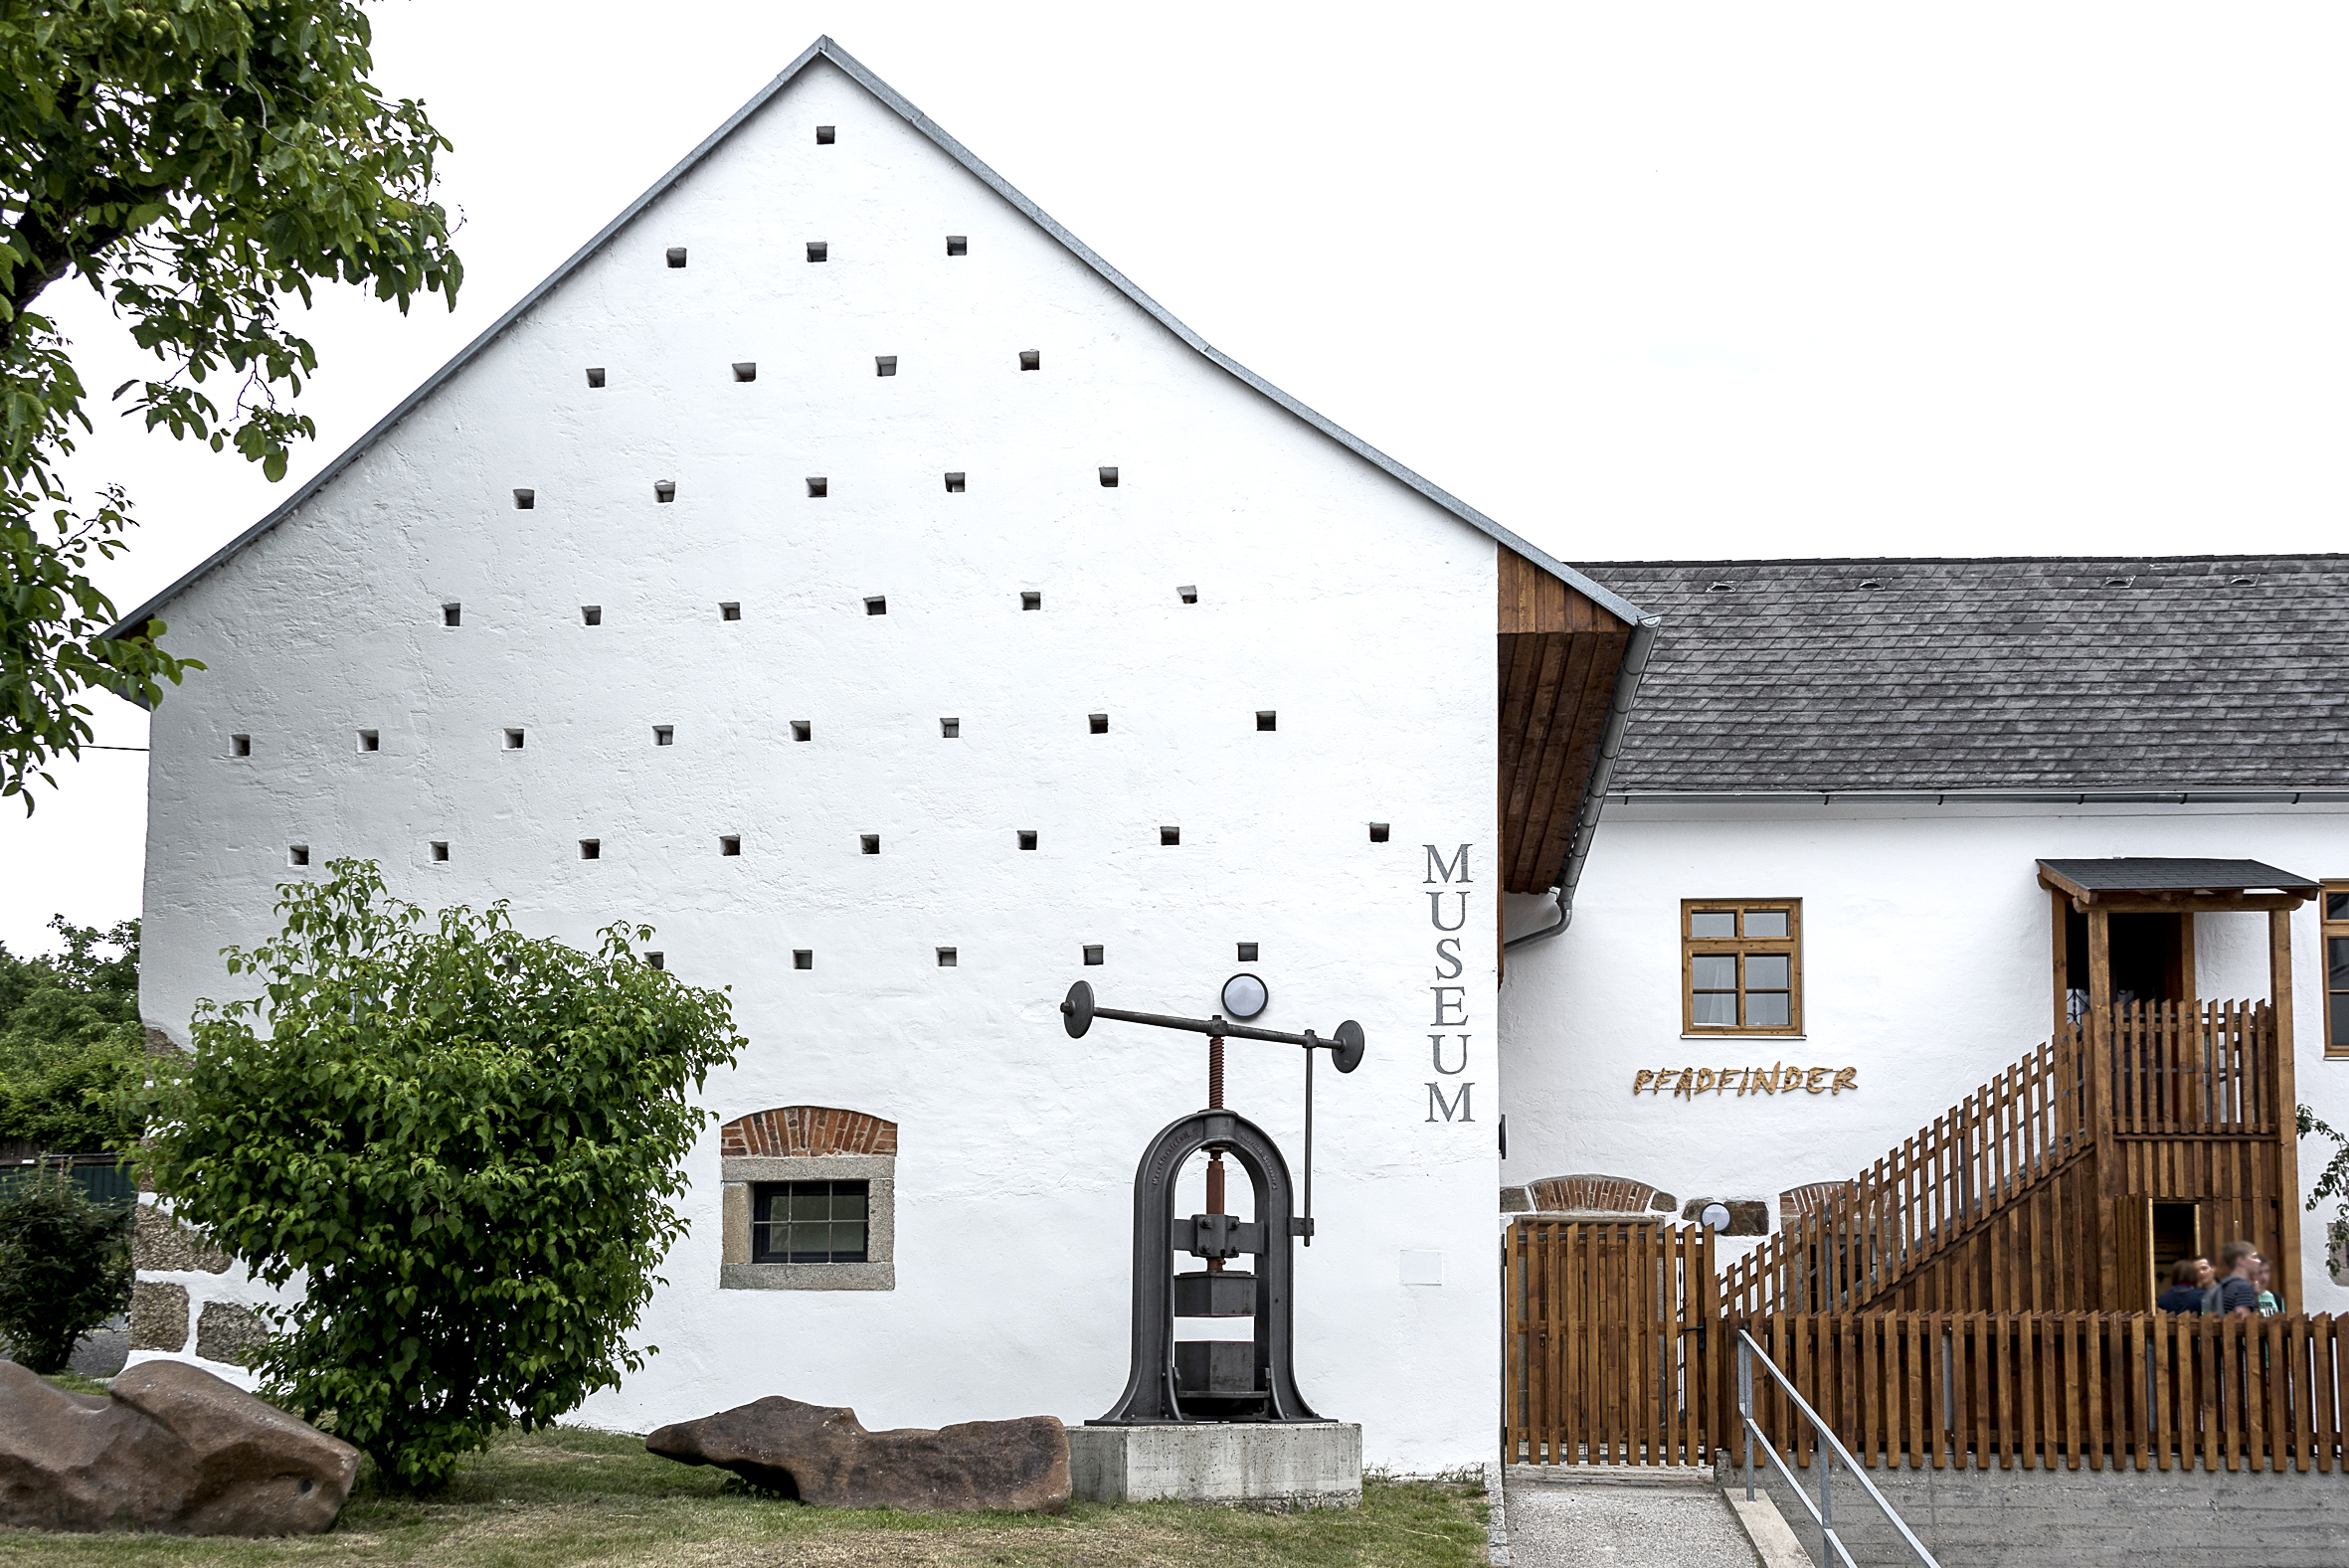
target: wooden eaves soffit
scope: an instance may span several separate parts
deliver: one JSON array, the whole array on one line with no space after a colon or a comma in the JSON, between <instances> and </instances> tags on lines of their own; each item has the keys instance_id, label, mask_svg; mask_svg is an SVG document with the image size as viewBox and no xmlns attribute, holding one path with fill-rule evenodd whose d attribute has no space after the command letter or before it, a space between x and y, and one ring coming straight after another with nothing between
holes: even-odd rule
<instances>
[{"instance_id":1,"label":"wooden eaves soffit","mask_svg":"<svg viewBox=\"0 0 2349 1568\"><path fill-rule=\"evenodd\" d=\"M1511 893L1541 894L1560 884L1633 627L1559 578L1504 545L1499 547L1498 658L1500 745L1499 782L1503 886Z\"/></svg>"}]
</instances>

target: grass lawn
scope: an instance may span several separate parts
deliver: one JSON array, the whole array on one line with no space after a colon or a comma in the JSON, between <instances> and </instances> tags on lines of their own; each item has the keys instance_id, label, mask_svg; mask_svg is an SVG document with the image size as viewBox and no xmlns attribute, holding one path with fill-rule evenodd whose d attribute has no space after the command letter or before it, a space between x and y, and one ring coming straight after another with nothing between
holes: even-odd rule
<instances>
[{"instance_id":1,"label":"grass lawn","mask_svg":"<svg viewBox=\"0 0 2349 1568\"><path fill-rule=\"evenodd\" d=\"M779 1568L783 1565L997 1565L1042 1568L1252 1568L1256 1565L1370 1565L1374 1568L1470 1568L1485 1561L1485 1507L1480 1485L1369 1480L1360 1509L1272 1515L1166 1503L1124 1506L1076 1504L1059 1516L824 1510L742 1492L727 1474L647 1456L637 1439L579 1429L558 1430L503 1441L469 1461L448 1491L425 1500L386 1495L367 1462L335 1527L324 1535L266 1541L133 1534L76 1535L0 1529L0 1568L6 1565L332 1565L429 1564L436 1568L566 1568L570 1565L655 1565L659 1568Z\"/></svg>"}]
</instances>

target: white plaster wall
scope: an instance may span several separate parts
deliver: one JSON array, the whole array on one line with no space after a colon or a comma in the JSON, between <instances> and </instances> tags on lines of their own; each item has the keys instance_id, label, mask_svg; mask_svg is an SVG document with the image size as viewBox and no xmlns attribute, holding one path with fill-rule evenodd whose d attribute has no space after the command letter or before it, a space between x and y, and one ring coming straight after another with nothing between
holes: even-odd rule
<instances>
[{"instance_id":1,"label":"white plaster wall","mask_svg":"<svg viewBox=\"0 0 2349 1568\"><path fill-rule=\"evenodd\" d=\"M396 892L430 906L510 898L522 928L585 943L605 922L645 919L681 979L730 989L751 1050L705 1096L720 1118L800 1102L853 1108L900 1124L895 1293L720 1292L716 1130L694 1155L693 1221L642 1333L661 1353L585 1418L633 1431L773 1393L853 1405L875 1427L1107 1410L1127 1379L1130 1180L1145 1140L1203 1100L1203 1042L1111 1024L1067 1041L1055 1004L1083 976L1114 1006L1206 1012L1241 941L1259 942L1275 1029L1362 1022L1372 1049L1355 1076L1320 1075L1316 1245L1299 1256L1300 1381L1324 1415L1362 1422L1369 1461L1422 1470L1481 1458L1499 1396L1489 1223L1498 1161L1492 1119L1429 1123L1423 1059L1435 972L1422 844L1473 845L1464 995L1480 1097L1493 1093L1493 543L1211 368L829 65L819 63L291 519L166 609L176 647L211 666L161 705L154 728L143 989L148 1018L180 1037L196 997L228 993L216 950L266 935L274 883L345 854L381 859ZM1235 1044L1229 1101L1296 1150L1302 1115L1297 1051ZM1449 1251L1442 1287L1398 1284L1402 1251Z\"/></svg>"},{"instance_id":2,"label":"white plaster wall","mask_svg":"<svg viewBox=\"0 0 2349 1568\"><path fill-rule=\"evenodd\" d=\"M2199 807L1989 805L1817 807L1758 803L1744 806L1611 806L1605 814L1566 935L1511 955L1501 1000L1510 1147L1506 1183L1586 1170L1645 1179L1680 1197L1767 1198L1798 1185L1852 1177L2048 1036L2052 1013L2050 900L2035 878L2041 857L2203 856L2258 859L2308 877L2340 876L2349 865L2349 812L2338 806ZM1682 1039L1678 921L1682 898L1799 897L1803 902L1804 1038ZM2338 1128L2349 1111L2349 1063L2324 1061L2318 908L2313 901L2293 915L2297 1096ZM1775 1062L1858 1068L1858 1093L1687 1098L1631 1092L1639 1068L1768 1066ZM2264 915L2197 917L2198 993L2205 999L2263 998L2268 992ZM2302 1214L2304 1310L2342 1310L2349 1298L2325 1271L2322 1214ZM2318 1138L2301 1145L2303 1183L2321 1168L2332 1146ZM1528 900L1512 929L1540 924ZM1755 1244L1723 1238L1724 1261Z\"/></svg>"}]
</instances>

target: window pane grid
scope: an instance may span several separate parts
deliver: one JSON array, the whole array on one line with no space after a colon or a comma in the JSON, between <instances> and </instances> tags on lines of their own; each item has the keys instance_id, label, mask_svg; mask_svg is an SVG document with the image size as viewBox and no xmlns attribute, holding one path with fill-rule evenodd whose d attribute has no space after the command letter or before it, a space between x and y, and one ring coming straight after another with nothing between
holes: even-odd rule
<instances>
[{"instance_id":1,"label":"window pane grid","mask_svg":"<svg viewBox=\"0 0 2349 1568\"><path fill-rule=\"evenodd\" d=\"M869 1185L864 1179L761 1184L756 1188L752 1229L754 1263L858 1263L867 1262Z\"/></svg>"},{"instance_id":2,"label":"window pane grid","mask_svg":"<svg viewBox=\"0 0 2349 1568\"><path fill-rule=\"evenodd\" d=\"M1685 1018L1689 1030L1799 1033L1799 900L1762 901L1685 901L1683 905L1683 941L1686 977Z\"/></svg>"}]
</instances>

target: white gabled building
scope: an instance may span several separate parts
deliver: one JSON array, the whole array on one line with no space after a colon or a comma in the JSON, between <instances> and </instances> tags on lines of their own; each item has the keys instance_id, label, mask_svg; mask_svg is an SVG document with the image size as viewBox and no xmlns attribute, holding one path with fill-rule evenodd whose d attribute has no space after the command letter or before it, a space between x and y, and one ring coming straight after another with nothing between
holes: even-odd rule
<instances>
[{"instance_id":1,"label":"white gabled building","mask_svg":"<svg viewBox=\"0 0 2349 1568\"><path fill-rule=\"evenodd\" d=\"M1072 1043L1055 1006L1080 976L1111 1006L1204 1015L1234 969L1268 981L1270 1028L1365 1027L1362 1069L1319 1082L1315 1246L1299 1255L1298 1377L1322 1415L1363 1423L1368 1461L1419 1471L1484 1459L1500 1397L1495 1231L1501 892L1541 893L1590 841L1589 793L1650 634L1638 608L1551 559L1217 354L826 39L312 483L125 623L164 617L176 650L208 664L154 715L142 998L149 1023L181 1039L196 999L230 992L217 950L268 935L274 886L345 855L379 860L398 894L428 906L509 899L523 929L583 942L610 921L649 921L665 965L690 983L730 987L749 1052L706 1091L713 1124L692 1161L691 1223L641 1330L661 1353L583 1417L635 1431L772 1393L854 1406L876 1427L1108 1410L1126 1381L1132 1172L1149 1137L1203 1102L1203 1042L1106 1025ZM862 1259L765 1262L751 1212L762 1182L864 1182ZM1299 1054L1234 1043L1229 1101L1299 1153ZM203 1315L257 1300L238 1272L145 1271L159 1322L183 1289L190 1320L140 1353L196 1355Z\"/></svg>"}]
</instances>

